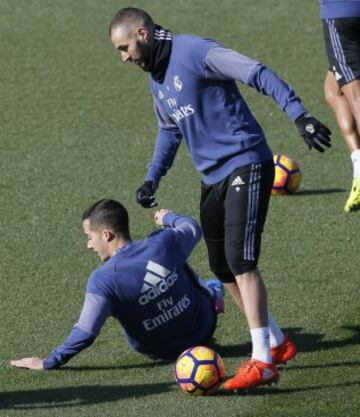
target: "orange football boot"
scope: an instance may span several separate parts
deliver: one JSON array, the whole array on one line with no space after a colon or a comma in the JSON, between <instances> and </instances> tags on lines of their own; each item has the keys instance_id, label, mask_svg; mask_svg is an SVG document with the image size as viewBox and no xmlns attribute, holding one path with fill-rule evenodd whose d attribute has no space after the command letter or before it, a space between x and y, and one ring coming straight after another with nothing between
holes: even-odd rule
<instances>
[{"instance_id":1,"label":"orange football boot","mask_svg":"<svg viewBox=\"0 0 360 417\"><path fill-rule=\"evenodd\" d=\"M286 335L283 341L279 346L271 348L271 354L273 362L273 363L278 364L286 364L286 362L292 359L296 356L297 352L297 350L295 345Z\"/></svg>"},{"instance_id":2,"label":"orange football boot","mask_svg":"<svg viewBox=\"0 0 360 417\"><path fill-rule=\"evenodd\" d=\"M270 364L257 360L249 360L240 366L235 376L224 383L224 389L229 390L242 390L254 388L261 385L270 385L273 383L277 383L279 379L279 374L275 364Z\"/></svg>"}]
</instances>

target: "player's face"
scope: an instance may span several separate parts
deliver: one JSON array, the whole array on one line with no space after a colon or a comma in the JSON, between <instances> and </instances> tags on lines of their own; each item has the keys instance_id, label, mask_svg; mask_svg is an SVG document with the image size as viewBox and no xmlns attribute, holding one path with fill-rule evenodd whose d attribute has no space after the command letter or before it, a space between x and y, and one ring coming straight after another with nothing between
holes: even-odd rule
<instances>
[{"instance_id":1,"label":"player's face","mask_svg":"<svg viewBox=\"0 0 360 417\"><path fill-rule=\"evenodd\" d=\"M107 230L101 227L97 229L93 229L88 218L83 221L83 227L84 233L87 239L87 248L94 251L103 262L110 258L112 254L108 238L108 234Z\"/></svg>"},{"instance_id":2,"label":"player's face","mask_svg":"<svg viewBox=\"0 0 360 417\"><path fill-rule=\"evenodd\" d=\"M151 55L150 36L149 32L144 28L142 27L125 30L125 28L119 27L112 31L111 36L111 40L114 46L120 53L123 62L130 62L135 64L145 71L149 71L150 59Z\"/></svg>"}]
</instances>

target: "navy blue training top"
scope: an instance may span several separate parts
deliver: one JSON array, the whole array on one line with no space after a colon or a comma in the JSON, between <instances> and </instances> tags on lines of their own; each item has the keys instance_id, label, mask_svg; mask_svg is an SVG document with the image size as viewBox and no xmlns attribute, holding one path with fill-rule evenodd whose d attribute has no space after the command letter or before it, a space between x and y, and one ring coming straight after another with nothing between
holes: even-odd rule
<instances>
[{"instance_id":1,"label":"navy blue training top","mask_svg":"<svg viewBox=\"0 0 360 417\"><path fill-rule=\"evenodd\" d=\"M214 184L225 178L237 167L272 159L272 154L265 138L264 132L247 105L236 84L237 80L256 89L261 93L272 97L277 104L294 121L306 112L294 90L266 66L237 52L223 47L213 40L190 35L178 35L173 38L172 50L164 81L160 84L151 78L150 85L154 101L154 106L159 126L153 158L148 167L147 180L153 181L156 187L162 177L172 165L181 140L183 137L197 171L203 173L203 181L207 184Z\"/></svg>"},{"instance_id":2,"label":"navy blue training top","mask_svg":"<svg viewBox=\"0 0 360 417\"><path fill-rule=\"evenodd\" d=\"M56 369L82 350L91 345L99 333L107 318L111 316L118 320L125 332L127 339L135 350L154 358L173 358L190 346L206 343L213 333L216 323L213 302L208 292L199 285L197 276L186 263L189 254L201 237L201 229L194 219L171 212L164 216L163 221L168 227L152 234L147 238L141 241L130 242L100 267L92 273L88 281L83 309L80 317L65 342L56 348L44 362L44 369Z\"/></svg>"}]
</instances>

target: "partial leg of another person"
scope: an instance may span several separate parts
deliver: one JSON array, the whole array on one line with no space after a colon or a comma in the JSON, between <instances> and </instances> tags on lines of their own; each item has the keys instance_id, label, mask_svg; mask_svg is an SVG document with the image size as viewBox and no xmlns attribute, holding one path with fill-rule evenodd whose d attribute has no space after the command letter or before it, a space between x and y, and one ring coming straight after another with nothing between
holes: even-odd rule
<instances>
[{"instance_id":1,"label":"partial leg of another person","mask_svg":"<svg viewBox=\"0 0 360 417\"><path fill-rule=\"evenodd\" d=\"M341 87L341 89L349 104L353 116L355 120L355 127L357 134L357 143L351 153L351 157L353 164L353 180L351 192L345 206L345 212L360 210L360 80L356 79Z\"/></svg>"},{"instance_id":2,"label":"partial leg of another person","mask_svg":"<svg viewBox=\"0 0 360 417\"><path fill-rule=\"evenodd\" d=\"M335 115L337 122L346 144L351 158L353 167L353 182L350 194L345 206L345 211L348 212L356 209L360 202L360 128L360 81L356 80L345 85L341 88L336 81L335 76L332 71L329 70L326 76L324 84L324 90L325 98L328 104L333 111ZM352 93L353 97L357 94L350 91L354 86L358 86L359 90L359 108L356 110L356 104L351 106L348 98ZM358 112L358 120L355 119L356 111ZM356 103L357 99L352 101ZM359 186L359 191L356 190Z\"/></svg>"},{"instance_id":3,"label":"partial leg of another person","mask_svg":"<svg viewBox=\"0 0 360 417\"><path fill-rule=\"evenodd\" d=\"M350 154L360 148L360 139L355 119L354 117L349 103L341 88L337 82L334 74L330 69L327 73L324 83L324 95L327 102L334 114L341 132Z\"/></svg>"},{"instance_id":4,"label":"partial leg of another person","mask_svg":"<svg viewBox=\"0 0 360 417\"><path fill-rule=\"evenodd\" d=\"M326 49L330 65L330 70L327 75L324 84L325 96L328 103L335 114L338 124L348 148L353 165L353 178L351 191L344 208L346 212L356 211L360 209L360 18L346 18L342 19L329 19L323 20L323 25Z\"/></svg>"}]
</instances>

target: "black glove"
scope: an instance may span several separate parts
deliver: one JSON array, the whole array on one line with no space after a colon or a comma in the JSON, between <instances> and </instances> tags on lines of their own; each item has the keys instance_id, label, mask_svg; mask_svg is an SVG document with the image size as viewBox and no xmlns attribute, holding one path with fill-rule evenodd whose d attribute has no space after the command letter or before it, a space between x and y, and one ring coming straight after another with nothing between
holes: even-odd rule
<instances>
[{"instance_id":1,"label":"black glove","mask_svg":"<svg viewBox=\"0 0 360 417\"><path fill-rule=\"evenodd\" d=\"M313 146L318 152L324 152L325 148L331 146L330 142L331 138L330 139L331 131L308 112L303 115L295 121L299 132L303 139L311 150Z\"/></svg>"},{"instance_id":2,"label":"black glove","mask_svg":"<svg viewBox=\"0 0 360 417\"><path fill-rule=\"evenodd\" d=\"M158 205L155 201L153 182L151 181L145 181L143 185L139 188L137 189L136 194L136 202L145 208L152 208Z\"/></svg>"}]
</instances>

